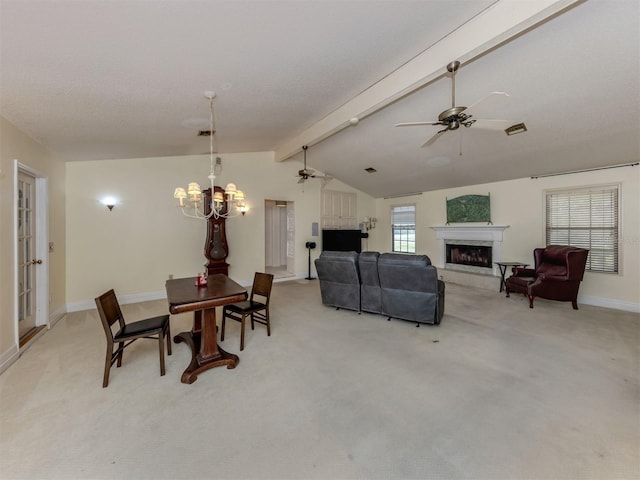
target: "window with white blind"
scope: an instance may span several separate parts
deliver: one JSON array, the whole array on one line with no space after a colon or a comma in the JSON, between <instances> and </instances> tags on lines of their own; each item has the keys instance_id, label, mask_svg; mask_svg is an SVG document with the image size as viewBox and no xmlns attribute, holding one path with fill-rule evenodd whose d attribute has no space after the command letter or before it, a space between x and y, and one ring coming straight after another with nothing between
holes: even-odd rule
<instances>
[{"instance_id":1,"label":"window with white blind","mask_svg":"<svg viewBox=\"0 0 640 480\"><path fill-rule=\"evenodd\" d=\"M409 205L393 206L391 210L392 238L392 251L400 253L415 253L415 235L416 231L415 227L416 209L415 204Z\"/></svg>"},{"instance_id":2,"label":"window with white blind","mask_svg":"<svg viewBox=\"0 0 640 480\"><path fill-rule=\"evenodd\" d=\"M618 273L619 233L619 185L603 185L569 190L546 191L546 245L552 244L569 245L589 249L589 253L586 267L588 271Z\"/></svg>"}]
</instances>

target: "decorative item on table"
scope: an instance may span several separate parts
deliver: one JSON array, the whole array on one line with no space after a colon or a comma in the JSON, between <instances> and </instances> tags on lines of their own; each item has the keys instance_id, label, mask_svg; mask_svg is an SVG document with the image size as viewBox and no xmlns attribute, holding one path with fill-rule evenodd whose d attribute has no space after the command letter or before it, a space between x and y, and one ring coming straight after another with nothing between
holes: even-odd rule
<instances>
[{"instance_id":1,"label":"decorative item on table","mask_svg":"<svg viewBox=\"0 0 640 480\"><path fill-rule=\"evenodd\" d=\"M197 277L197 283L196 281L197 286L206 286L207 284L207 273L205 272L201 273L199 273Z\"/></svg>"}]
</instances>

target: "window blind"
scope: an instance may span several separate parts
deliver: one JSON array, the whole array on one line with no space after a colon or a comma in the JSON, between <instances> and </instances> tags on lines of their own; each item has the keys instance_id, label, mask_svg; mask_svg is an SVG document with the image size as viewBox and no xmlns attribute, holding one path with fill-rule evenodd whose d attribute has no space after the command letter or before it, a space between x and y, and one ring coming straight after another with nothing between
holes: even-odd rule
<instances>
[{"instance_id":1,"label":"window blind","mask_svg":"<svg viewBox=\"0 0 640 480\"><path fill-rule=\"evenodd\" d=\"M619 243L619 185L605 185L573 190L546 192L546 245L553 244L568 245L590 249L586 269L592 271L618 273Z\"/></svg>"},{"instance_id":2,"label":"window blind","mask_svg":"<svg viewBox=\"0 0 640 480\"><path fill-rule=\"evenodd\" d=\"M404 206L396 206L392 207L391 222L393 226L404 227L411 226L415 226L415 205L406 205Z\"/></svg>"},{"instance_id":3,"label":"window blind","mask_svg":"<svg viewBox=\"0 0 640 480\"><path fill-rule=\"evenodd\" d=\"M415 205L411 205L393 206L391 212L392 236L392 252L415 253L415 213L416 209Z\"/></svg>"}]
</instances>

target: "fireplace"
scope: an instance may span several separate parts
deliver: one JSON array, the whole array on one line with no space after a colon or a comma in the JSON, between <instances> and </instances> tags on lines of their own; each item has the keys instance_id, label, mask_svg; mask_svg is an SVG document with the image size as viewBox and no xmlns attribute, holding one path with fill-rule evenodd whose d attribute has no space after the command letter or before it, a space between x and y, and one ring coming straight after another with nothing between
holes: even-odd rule
<instances>
[{"instance_id":1,"label":"fireplace","mask_svg":"<svg viewBox=\"0 0 640 480\"><path fill-rule=\"evenodd\" d=\"M454 244L446 243L446 264L462 265L492 269L493 264L492 259L492 246L482 245Z\"/></svg>"},{"instance_id":2,"label":"fireplace","mask_svg":"<svg viewBox=\"0 0 640 480\"><path fill-rule=\"evenodd\" d=\"M495 263L502 260L502 252L503 232L509 225L460 225L446 225L430 227L435 231L440 249L440 257L436 267L470 273L494 276L500 276Z\"/></svg>"}]
</instances>

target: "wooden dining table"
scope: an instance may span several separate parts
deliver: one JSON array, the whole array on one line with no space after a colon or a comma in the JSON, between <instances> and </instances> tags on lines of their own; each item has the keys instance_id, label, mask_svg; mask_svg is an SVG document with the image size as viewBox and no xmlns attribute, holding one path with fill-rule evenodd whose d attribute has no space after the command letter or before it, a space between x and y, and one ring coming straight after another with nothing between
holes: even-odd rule
<instances>
[{"instance_id":1,"label":"wooden dining table","mask_svg":"<svg viewBox=\"0 0 640 480\"><path fill-rule=\"evenodd\" d=\"M190 384L196 381L199 374L208 369L224 365L229 369L235 368L239 361L239 356L227 352L218 346L217 340L216 313L216 307L247 300L247 293L246 289L223 274L209 275L206 285L198 286L196 277L173 279L168 280L165 284L170 314L177 314L194 311L194 319L191 331L178 333L174 338L174 342L179 343L183 342L190 346L192 353L192 360L182 375L180 382Z\"/></svg>"}]
</instances>

